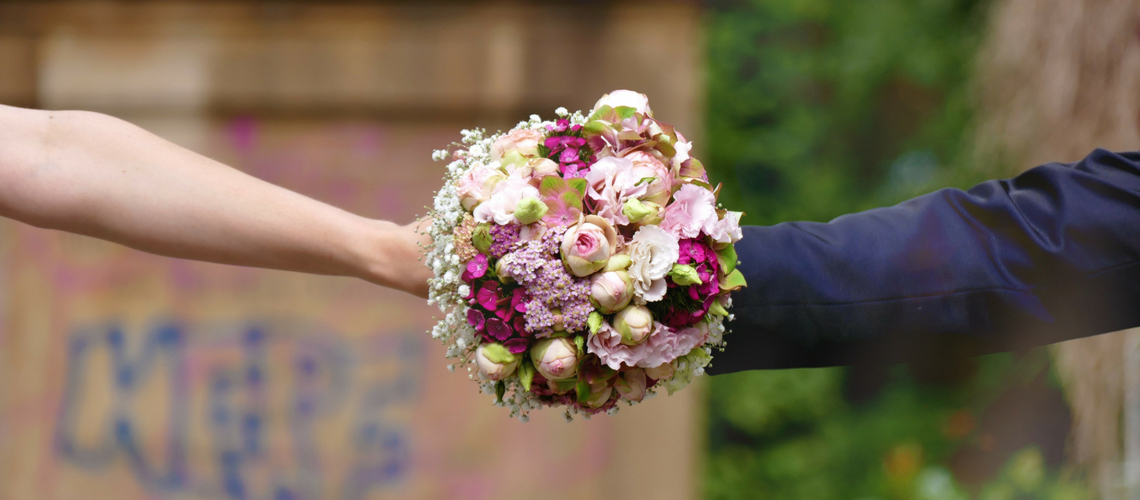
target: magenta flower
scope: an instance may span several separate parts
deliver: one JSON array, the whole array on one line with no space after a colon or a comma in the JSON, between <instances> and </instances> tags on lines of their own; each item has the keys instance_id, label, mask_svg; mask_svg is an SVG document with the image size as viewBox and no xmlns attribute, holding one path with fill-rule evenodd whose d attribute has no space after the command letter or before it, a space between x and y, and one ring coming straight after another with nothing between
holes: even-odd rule
<instances>
[{"instance_id":1,"label":"magenta flower","mask_svg":"<svg viewBox=\"0 0 1140 500\"><path fill-rule=\"evenodd\" d=\"M477 302L489 311L495 311L498 309L499 293L499 283L492 281L485 281L476 295Z\"/></svg>"},{"instance_id":2,"label":"magenta flower","mask_svg":"<svg viewBox=\"0 0 1140 500\"><path fill-rule=\"evenodd\" d=\"M466 264L466 270L463 276L464 279L469 282L482 277L485 275L489 265L486 255L479 253L470 261Z\"/></svg>"},{"instance_id":3,"label":"magenta flower","mask_svg":"<svg viewBox=\"0 0 1140 500\"><path fill-rule=\"evenodd\" d=\"M520 338L514 338L503 343L512 354L520 354L524 352L528 349L530 343L528 339Z\"/></svg>"},{"instance_id":4,"label":"magenta flower","mask_svg":"<svg viewBox=\"0 0 1140 500\"><path fill-rule=\"evenodd\" d=\"M507 324L496 318L490 318L486 320L486 332L497 340L500 341L505 341L511 337L512 330Z\"/></svg>"},{"instance_id":5,"label":"magenta flower","mask_svg":"<svg viewBox=\"0 0 1140 500\"><path fill-rule=\"evenodd\" d=\"M482 331L484 327L485 318L482 312L473 308L468 310L467 315L467 319L468 323L472 326L478 331Z\"/></svg>"}]
</instances>

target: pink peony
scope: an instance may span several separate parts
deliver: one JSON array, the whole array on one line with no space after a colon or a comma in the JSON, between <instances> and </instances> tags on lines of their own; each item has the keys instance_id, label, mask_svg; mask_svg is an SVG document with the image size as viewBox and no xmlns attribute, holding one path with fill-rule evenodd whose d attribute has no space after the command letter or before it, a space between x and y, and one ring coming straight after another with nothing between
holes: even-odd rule
<instances>
[{"instance_id":1,"label":"pink peony","mask_svg":"<svg viewBox=\"0 0 1140 500\"><path fill-rule=\"evenodd\" d=\"M512 151L517 151L522 157L535 157L538 153L538 146L543 140L543 132L529 129L515 129L501 137L492 145L490 153L492 160L499 161L507 154Z\"/></svg>"},{"instance_id":2,"label":"pink peony","mask_svg":"<svg viewBox=\"0 0 1140 500\"><path fill-rule=\"evenodd\" d=\"M715 241L719 243L734 243L738 241L743 237L740 225L741 212L726 212L723 218L714 223L708 231L709 236Z\"/></svg>"},{"instance_id":3,"label":"pink peony","mask_svg":"<svg viewBox=\"0 0 1140 500\"><path fill-rule=\"evenodd\" d=\"M587 343L587 352L597 355L601 361L612 369L619 370L623 367L655 368L661 365L671 362L678 357L684 355L704 342L707 336L707 328L703 323L694 327L675 330L655 321L648 339L643 343L631 346L623 344L621 334L607 323L603 323L598 332L589 336Z\"/></svg>"},{"instance_id":4,"label":"pink peony","mask_svg":"<svg viewBox=\"0 0 1140 500\"><path fill-rule=\"evenodd\" d=\"M623 156L631 161L633 173L640 183L641 179L652 177L656 179L646 185L646 192L642 195L641 199L663 206L667 204L670 196L673 179L671 171L656 157L652 154L643 150L637 150Z\"/></svg>"},{"instance_id":5,"label":"pink peony","mask_svg":"<svg viewBox=\"0 0 1140 500\"><path fill-rule=\"evenodd\" d=\"M479 165L467 171L461 178L456 192L464 209L471 211L477 206L490 198L497 184L507 178L500 170L484 165Z\"/></svg>"},{"instance_id":6,"label":"pink peony","mask_svg":"<svg viewBox=\"0 0 1140 500\"><path fill-rule=\"evenodd\" d=\"M519 222L514 212L520 201L526 198L536 198L540 196L538 189L529 183L529 179L515 176L511 176L499 182L494 186L494 190L489 199L477 206L473 212L474 219L479 222L493 222L500 225L505 225Z\"/></svg>"},{"instance_id":7,"label":"pink peony","mask_svg":"<svg viewBox=\"0 0 1140 500\"><path fill-rule=\"evenodd\" d=\"M660 227L681 238L697 238L703 230L710 232L713 225L717 223L718 219L715 207L715 197L710 191L700 186L685 183L673 196L673 202L666 207Z\"/></svg>"},{"instance_id":8,"label":"pink peony","mask_svg":"<svg viewBox=\"0 0 1140 500\"><path fill-rule=\"evenodd\" d=\"M635 170L633 161L627 158L605 157L595 163L585 177L588 183L587 198L594 201L596 208L596 214L614 225L629 225L629 218L622 212L627 199L639 198L646 194L649 187L646 183L637 185L642 178L656 176L652 170L643 168L640 173L645 175L639 176L639 172Z\"/></svg>"}]
</instances>

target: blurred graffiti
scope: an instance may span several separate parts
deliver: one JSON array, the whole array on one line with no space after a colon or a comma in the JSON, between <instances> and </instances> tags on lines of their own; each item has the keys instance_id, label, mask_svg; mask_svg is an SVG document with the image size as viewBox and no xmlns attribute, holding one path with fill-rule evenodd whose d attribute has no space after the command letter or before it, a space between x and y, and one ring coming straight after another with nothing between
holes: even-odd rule
<instances>
[{"instance_id":1,"label":"blurred graffiti","mask_svg":"<svg viewBox=\"0 0 1140 500\"><path fill-rule=\"evenodd\" d=\"M114 322L76 329L69 337L67 373L55 434L56 450L62 461L93 474L112 466L126 464L134 478L148 491L197 497L249 499L363 498L373 490L397 486L408 475L410 462L409 410L418 393L416 368L423 353L416 332L394 335L387 332L351 340L326 328L276 320L264 323L202 326L169 321L134 332Z\"/></svg>"}]
</instances>

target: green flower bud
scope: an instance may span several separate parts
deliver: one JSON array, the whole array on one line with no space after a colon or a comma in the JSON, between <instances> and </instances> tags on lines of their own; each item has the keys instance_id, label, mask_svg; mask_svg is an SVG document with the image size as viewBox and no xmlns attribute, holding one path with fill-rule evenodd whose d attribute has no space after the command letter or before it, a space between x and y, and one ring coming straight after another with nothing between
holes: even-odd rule
<instances>
[{"instance_id":1,"label":"green flower bud","mask_svg":"<svg viewBox=\"0 0 1140 500\"><path fill-rule=\"evenodd\" d=\"M674 283L683 286L703 284L696 270L691 265L674 264L669 274Z\"/></svg>"},{"instance_id":2,"label":"green flower bud","mask_svg":"<svg viewBox=\"0 0 1140 500\"><path fill-rule=\"evenodd\" d=\"M486 223L482 223L477 226L472 233L472 242L474 247L481 252L488 252L493 241L489 232L490 226Z\"/></svg>"},{"instance_id":3,"label":"green flower bud","mask_svg":"<svg viewBox=\"0 0 1140 500\"><path fill-rule=\"evenodd\" d=\"M628 269L632 262L630 256L623 254L616 254L611 256L603 270L605 272L624 270Z\"/></svg>"},{"instance_id":4,"label":"green flower bud","mask_svg":"<svg viewBox=\"0 0 1140 500\"><path fill-rule=\"evenodd\" d=\"M526 197L519 201L515 208L514 215L518 219L520 224L530 224L542 219L542 217L546 215L548 208L546 204L540 200L534 197Z\"/></svg>"},{"instance_id":5,"label":"green flower bud","mask_svg":"<svg viewBox=\"0 0 1140 500\"><path fill-rule=\"evenodd\" d=\"M654 213L654 210L647 206L638 199L633 198L626 201L622 210L622 213L628 218L630 223L636 223Z\"/></svg>"}]
</instances>

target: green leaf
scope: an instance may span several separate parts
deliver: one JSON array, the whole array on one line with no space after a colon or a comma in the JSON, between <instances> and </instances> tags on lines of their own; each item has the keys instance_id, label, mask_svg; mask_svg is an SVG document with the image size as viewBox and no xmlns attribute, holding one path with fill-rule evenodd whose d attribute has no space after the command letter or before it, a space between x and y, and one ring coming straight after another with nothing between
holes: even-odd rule
<instances>
[{"instance_id":1,"label":"green leaf","mask_svg":"<svg viewBox=\"0 0 1140 500\"><path fill-rule=\"evenodd\" d=\"M701 162L695 158L692 158L681 165L680 172L680 176L684 178L700 178L706 174L706 170Z\"/></svg>"},{"instance_id":2,"label":"green leaf","mask_svg":"<svg viewBox=\"0 0 1140 500\"><path fill-rule=\"evenodd\" d=\"M585 352L585 337L578 334L574 339L575 344L578 350L579 355ZM593 314L595 313L590 313Z\"/></svg>"},{"instance_id":3,"label":"green leaf","mask_svg":"<svg viewBox=\"0 0 1140 500\"><path fill-rule=\"evenodd\" d=\"M518 368L518 373L520 381L525 391L530 391L533 380L536 370L528 356L524 356L523 359Z\"/></svg>"},{"instance_id":4,"label":"green leaf","mask_svg":"<svg viewBox=\"0 0 1140 500\"><path fill-rule=\"evenodd\" d=\"M505 394L506 390L506 384L502 381L498 381L495 387L497 401L501 403Z\"/></svg>"},{"instance_id":5,"label":"green leaf","mask_svg":"<svg viewBox=\"0 0 1140 500\"><path fill-rule=\"evenodd\" d=\"M739 270L735 270L723 277L720 281L719 285L722 291L734 291L747 286L746 280Z\"/></svg>"},{"instance_id":6,"label":"green leaf","mask_svg":"<svg viewBox=\"0 0 1140 500\"><path fill-rule=\"evenodd\" d=\"M583 207L582 196L577 191L571 190L567 190L561 194L558 198L565 207L576 209L580 211Z\"/></svg>"},{"instance_id":7,"label":"green leaf","mask_svg":"<svg viewBox=\"0 0 1140 500\"><path fill-rule=\"evenodd\" d=\"M586 190L588 186L586 179L582 178L574 178L567 181L570 187L578 191L583 198L586 194Z\"/></svg>"},{"instance_id":8,"label":"green leaf","mask_svg":"<svg viewBox=\"0 0 1140 500\"><path fill-rule=\"evenodd\" d=\"M735 269L738 261L738 257L732 244L730 244L716 251L722 274L727 274L725 275L732 273Z\"/></svg>"},{"instance_id":9,"label":"green leaf","mask_svg":"<svg viewBox=\"0 0 1140 500\"><path fill-rule=\"evenodd\" d=\"M607 122L599 120L589 121L583 128L584 135L600 135L605 133L611 126Z\"/></svg>"},{"instance_id":10,"label":"green leaf","mask_svg":"<svg viewBox=\"0 0 1140 500\"><path fill-rule=\"evenodd\" d=\"M587 323L589 330L590 334L596 334L600 328L604 320L603 316L596 311L593 311L589 314Z\"/></svg>"},{"instance_id":11,"label":"green leaf","mask_svg":"<svg viewBox=\"0 0 1140 500\"><path fill-rule=\"evenodd\" d=\"M588 383L585 379L580 377L576 385L577 399L578 403L585 403L589 399L590 393L590 388Z\"/></svg>"},{"instance_id":12,"label":"green leaf","mask_svg":"<svg viewBox=\"0 0 1140 500\"><path fill-rule=\"evenodd\" d=\"M601 119L611 114L615 111L611 106L607 105L603 105L591 114L588 119L589 121L593 121Z\"/></svg>"},{"instance_id":13,"label":"green leaf","mask_svg":"<svg viewBox=\"0 0 1140 500\"><path fill-rule=\"evenodd\" d=\"M509 364L518 360L519 356L510 352L503 344L497 343L490 343L482 345L483 355L490 361L497 364Z\"/></svg>"},{"instance_id":14,"label":"green leaf","mask_svg":"<svg viewBox=\"0 0 1140 500\"><path fill-rule=\"evenodd\" d=\"M627 119L633 117L637 112L636 108L625 106L619 106L614 110L616 113L619 121Z\"/></svg>"},{"instance_id":15,"label":"green leaf","mask_svg":"<svg viewBox=\"0 0 1140 500\"><path fill-rule=\"evenodd\" d=\"M636 184L635 182L635 187L643 184L655 182L654 181L658 178L654 176L649 176L651 177L647 177L641 178Z\"/></svg>"},{"instance_id":16,"label":"green leaf","mask_svg":"<svg viewBox=\"0 0 1140 500\"><path fill-rule=\"evenodd\" d=\"M541 195L544 197L552 197L556 196L567 189L567 184L566 180L556 175L549 175L542 179L539 190Z\"/></svg>"},{"instance_id":17,"label":"green leaf","mask_svg":"<svg viewBox=\"0 0 1140 500\"><path fill-rule=\"evenodd\" d=\"M684 179L684 183L696 185L704 188L710 191L713 191L713 186L701 180L694 178Z\"/></svg>"}]
</instances>

